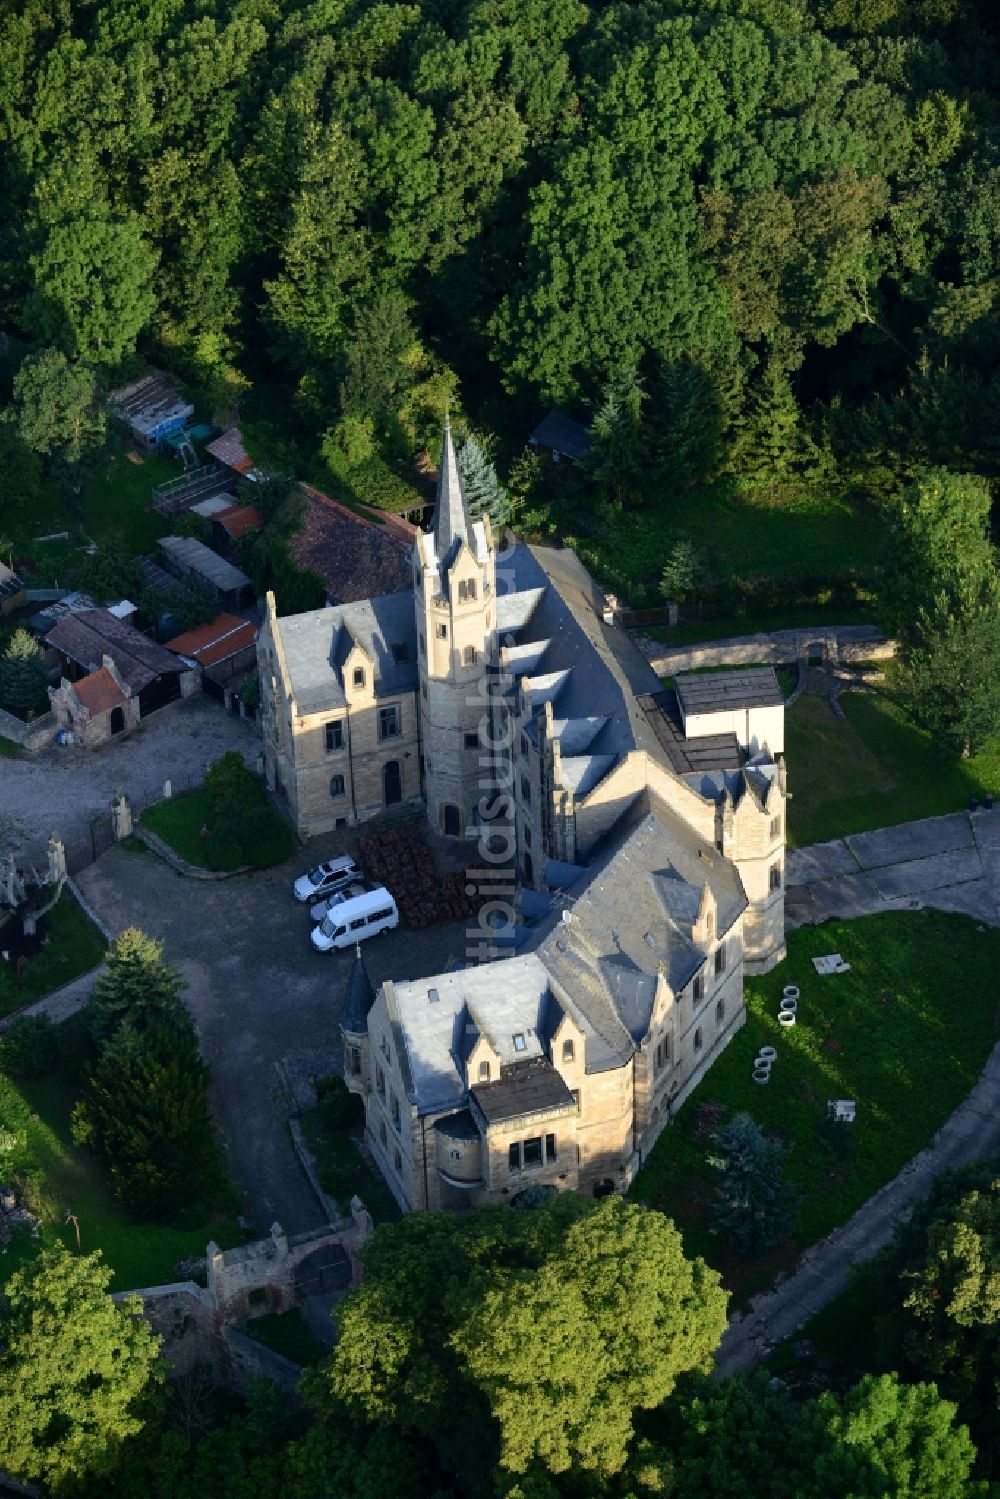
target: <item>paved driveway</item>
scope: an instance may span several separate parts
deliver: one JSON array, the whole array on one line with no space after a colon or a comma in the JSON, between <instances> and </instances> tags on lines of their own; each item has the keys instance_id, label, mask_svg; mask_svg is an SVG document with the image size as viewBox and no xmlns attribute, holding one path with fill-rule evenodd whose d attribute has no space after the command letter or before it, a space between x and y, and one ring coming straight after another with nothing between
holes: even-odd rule
<instances>
[{"instance_id":1,"label":"paved driveway","mask_svg":"<svg viewBox=\"0 0 1000 1499\"><path fill-rule=\"evenodd\" d=\"M33 859L43 868L46 842L53 831L61 834L73 865L89 857L89 821L95 814L108 812L114 791L124 789L137 809L160 797L164 780L172 777L178 790L200 782L208 761L237 748L252 765L263 746L257 726L201 695L163 707L141 723L135 733L89 752L78 747L51 747L37 755L14 760L0 759L0 851L12 847L21 863Z\"/></svg>"},{"instance_id":2,"label":"paved driveway","mask_svg":"<svg viewBox=\"0 0 1000 1499\"><path fill-rule=\"evenodd\" d=\"M1000 925L1000 809L925 819L789 851L786 862L786 925L790 928L890 909L910 909L924 905L968 914L992 925Z\"/></svg>"},{"instance_id":3,"label":"paved driveway","mask_svg":"<svg viewBox=\"0 0 1000 1499\"><path fill-rule=\"evenodd\" d=\"M187 999L199 1029L204 1054L212 1069L214 1112L227 1144L231 1173L243 1192L247 1222L264 1232L276 1218L288 1232L303 1231L321 1222L321 1212L292 1149L274 1063L290 1057L294 1065L318 1049L340 1057L337 1023L354 952L316 954L309 941L310 917L292 898L290 881L316 857L325 857L336 845L321 839L280 869L218 882L195 881L175 873L150 852L115 848L82 873L78 884L111 931L134 925L164 940L167 958L179 966L188 984ZM423 931L386 933L366 943L365 956L375 986L387 978L412 979L443 969L450 957L462 958L466 947L464 923L452 922Z\"/></svg>"}]
</instances>

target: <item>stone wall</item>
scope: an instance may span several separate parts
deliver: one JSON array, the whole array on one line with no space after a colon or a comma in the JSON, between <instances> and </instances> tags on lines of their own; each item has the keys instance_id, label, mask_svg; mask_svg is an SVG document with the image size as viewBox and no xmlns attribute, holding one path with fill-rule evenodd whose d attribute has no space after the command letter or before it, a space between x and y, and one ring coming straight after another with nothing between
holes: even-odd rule
<instances>
[{"instance_id":1,"label":"stone wall","mask_svg":"<svg viewBox=\"0 0 1000 1499\"><path fill-rule=\"evenodd\" d=\"M826 627L786 630L678 647L661 647L655 642L646 642L647 652L654 670L661 678L708 666L778 664L796 661L821 648L825 658L834 663L891 659L896 653L896 642L889 640L877 629L865 627Z\"/></svg>"},{"instance_id":2,"label":"stone wall","mask_svg":"<svg viewBox=\"0 0 1000 1499\"><path fill-rule=\"evenodd\" d=\"M53 741L58 725L55 713L48 711L27 723L0 708L0 736L7 739L29 751L38 750L47 746Z\"/></svg>"}]
</instances>

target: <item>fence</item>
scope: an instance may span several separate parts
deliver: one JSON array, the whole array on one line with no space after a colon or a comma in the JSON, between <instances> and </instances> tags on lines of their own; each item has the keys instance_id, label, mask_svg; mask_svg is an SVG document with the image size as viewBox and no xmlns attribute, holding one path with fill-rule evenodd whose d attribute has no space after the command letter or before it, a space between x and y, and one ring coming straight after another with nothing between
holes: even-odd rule
<instances>
[{"instance_id":1,"label":"fence","mask_svg":"<svg viewBox=\"0 0 1000 1499\"><path fill-rule=\"evenodd\" d=\"M108 807L90 818L86 827L77 826L63 833L67 867L70 874L76 875L96 861L115 841L112 813L110 803ZM203 784L204 771L170 776L171 794L175 796L197 789ZM138 797L130 794L128 799L135 819L149 806L163 798L163 787Z\"/></svg>"}]
</instances>

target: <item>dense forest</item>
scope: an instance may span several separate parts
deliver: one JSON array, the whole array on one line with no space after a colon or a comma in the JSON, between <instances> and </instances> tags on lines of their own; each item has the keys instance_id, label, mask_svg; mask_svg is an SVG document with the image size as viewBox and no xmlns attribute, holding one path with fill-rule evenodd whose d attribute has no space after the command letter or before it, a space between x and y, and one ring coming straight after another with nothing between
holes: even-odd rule
<instances>
[{"instance_id":1,"label":"dense forest","mask_svg":"<svg viewBox=\"0 0 1000 1499\"><path fill-rule=\"evenodd\" d=\"M581 521L560 530L598 530L625 507L673 526L686 494L716 494L720 483L783 505L852 506L858 558L868 559L866 520L926 464L994 476L1000 459L1000 378L996 363L1000 179L997 11L991 0L756 0L586 5L577 0L430 0L408 5L349 0L24 1L0 21L0 321L7 334L3 379L21 417L3 430L8 475L26 470L22 442L47 452L32 407L70 405L93 371L105 384L139 356L175 367L218 410L239 410L256 444L280 468L314 476L320 464L366 497L400 505L449 399L485 442L530 527L559 519L560 484L520 456L532 425L552 402L591 423L597 439ZM41 381L30 362L55 349L69 362ZM627 585L642 573L603 553L604 572ZM830 561L849 565L850 537Z\"/></svg>"}]
</instances>

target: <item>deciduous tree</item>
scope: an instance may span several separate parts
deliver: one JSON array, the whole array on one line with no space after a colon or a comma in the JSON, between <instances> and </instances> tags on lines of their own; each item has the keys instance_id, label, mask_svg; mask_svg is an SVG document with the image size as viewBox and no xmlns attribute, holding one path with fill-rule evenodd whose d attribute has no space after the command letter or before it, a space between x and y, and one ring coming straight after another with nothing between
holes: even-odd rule
<instances>
[{"instance_id":1,"label":"deciduous tree","mask_svg":"<svg viewBox=\"0 0 1000 1499\"><path fill-rule=\"evenodd\" d=\"M108 1293L113 1274L97 1254L76 1259L62 1247L44 1251L13 1274L7 1285L3 1312L0 1316L0 1466L25 1481L44 1484L48 1492L59 1493L82 1480L95 1481L113 1469L123 1442L141 1429L140 1401L160 1375L157 1365L158 1341L141 1315L141 1302L114 1303Z\"/></svg>"}]
</instances>

